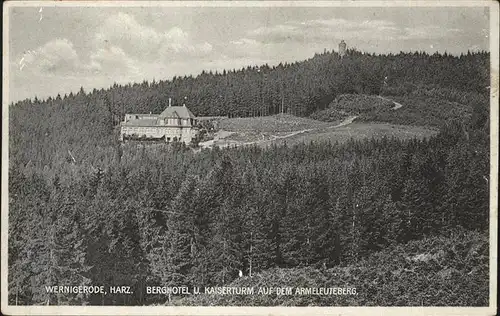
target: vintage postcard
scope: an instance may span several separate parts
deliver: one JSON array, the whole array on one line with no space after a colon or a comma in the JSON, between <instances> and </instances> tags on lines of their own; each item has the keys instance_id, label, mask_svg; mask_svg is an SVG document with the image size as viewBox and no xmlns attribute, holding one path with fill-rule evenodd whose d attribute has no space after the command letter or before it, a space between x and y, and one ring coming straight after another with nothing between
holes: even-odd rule
<instances>
[{"instance_id":1,"label":"vintage postcard","mask_svg":"<svg viewBox=\"0 0 500 316\"><path fill-rule=\"evenodd\" d=\"M7 1L3 8L2 202L1 313L8 315L344 315L371 314L494 315L497 307L498 133L498 42L499 6L497 1L232 1L115 1Z\"/></svg>"}]
</instances>

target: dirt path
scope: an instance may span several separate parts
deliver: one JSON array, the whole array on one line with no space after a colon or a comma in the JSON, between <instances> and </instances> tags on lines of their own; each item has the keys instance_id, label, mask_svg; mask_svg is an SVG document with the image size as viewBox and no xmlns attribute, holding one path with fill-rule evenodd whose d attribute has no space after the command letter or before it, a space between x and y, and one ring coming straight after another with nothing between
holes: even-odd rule
<instances>
[{"instance_id":1,"label":"dirt path","mask_svg":"<svg viewBox=\"0 0 500 316\"><path fill-rule=\"evenodd\" d=\"M395 106L391 109L393 110L396 110L402 107L403 107L403 105L390 99L380 96L377 97L387 101L393 102Z\"/></svg>"},{"instance_id":2,"label":"dirt path","mask_svg":"<svg viewBox=\"0 0 500 316\"><path fill-rule=\"evenodd\" d=\"M311 131L323 129L325 127L317 127L319 128L315 128L305 129L293 132L289 134L283 135L281 136L271 135L271 138L266 140L261 140L243 143L240 145L245 145L262 144L267 142L271 142L278 139L284 139L288 138ZM358 116L350 116L339 123L339 124L332 126L326 127L329 129L336 128L348 125L352 123Z\"/></svg>"},{"instance_id":3,"label":"dirt path","mask_svg":"<svg viewBox=\"0 0 500 316\"><path fill-rule=\"evenodd\" d=\"M329 128L336 128L351 124L358 116L351 116L345 119L337 125L328 127Z\"/></svg>"},{"instance_id":4,"label":"dirt path","mask_svg":"<svg viewBox=\"0 0 500 316\"><path fill-rule=\"evenodd\" d=\"M275 135L271 135L269 139L266 139L242 143L234 142L233 145L240 146L250 145L257 144L262 144L280 139L284 139L292 137L301 134L316 130L324 129L325 127L319 127L315 128L305 129L293 132L292 133L280 136ZM326 128L331 129L340 127L348 125L352 123L358 116L350 116L345 119L338 124L333 126L326 127ZM394 106L391 110L397 110L404 106L403 105L390 99L380 96L377 97L387 101L393 102ZM203 143L202 147L209 147L214 145L216 141L212 140ZM224 139L226 135L216 140ZM229 143L222 146L222 147L229 146ZM229 135L233 133L229 132Z\"/></svg>"}]
</instances>

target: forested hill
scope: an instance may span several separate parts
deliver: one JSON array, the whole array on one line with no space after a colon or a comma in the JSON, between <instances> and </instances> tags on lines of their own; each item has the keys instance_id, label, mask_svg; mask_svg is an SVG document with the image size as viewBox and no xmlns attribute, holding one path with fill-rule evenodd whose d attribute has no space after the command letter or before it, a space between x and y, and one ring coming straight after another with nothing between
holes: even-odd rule
<instances>
[{"instance_id":1,"label":"forested hill","mask_svg":"<svg viewBox=\"0 0 500 316\"><path fill-rule=\"evenodd\" d=\"M304 61L274 66L252 66L239 70L225 71L221 73L203 72L196 77L191 76L175 77L171 80L136 83L123 86L115 84L108 90L95 90L82 96L83 87L79 94L47 99L46 106L77 104L89 105L93 107L101 105L106 96L112 101L113 113L120 116L126 112L145 113L162 111L167 105L169 96L179 105L186 96L189 108L197 115L214 115L247 116L279 113L283 105L285 111L298 116L306 116L326 106L336 95L344 93L362 93L369 94L409 92L419 86L449 88L472 92L485 93L489 84L489 52L478 52L457 56L436 53L432 55L423 52L377 55L351 50L342 60L336 52L326 52ZM27 100L18 103L18 106L41 102L36 97L34 101Z\"/></svg>"},{"instance_id":2,"label":"forested hill","mask_svg":"<svg viewBox=\"0 0 500 316\"><path fill-rule=\"evenodd\" d=\"M446 54L402 53L395 55L374 55L351 50L342 60L336 52L317 54L309 60L272 67L267 66L253 67L219 73L203 73L196 77L188 76L174 78L170 81L134 83L123 86L115 84L111 88L84 92L84 87L77 93L40 100L36 98L19 102L10 106L10 145L11 163L18 162L25 166L29 161L41 168L62 157L67 158L69 149L81 160L90 159L89 155L96 147L110 147L116 137L112 132L126 113L160 113L168 104L170 96L176 105L187 97L187 105L197 116L206 115L249 116L275 114L282 110L296 116L307 116L328 106L335 97L344 93L380 94L399 97L414 93L470 106L480 106L483 111L488 108L489 62L489 52L468 53L460 56L454 56ZM399 112L404 118L393 118L381 113L375 119L400 124L407 124L406 116L421 117L420 121L430 122L437 113L447 118L447 113L435 109L439 104L420 99L415 102L425 105L414 109L409 108ZM423 112L430 114L423 118Z\"/></svg>"}]
</instances>

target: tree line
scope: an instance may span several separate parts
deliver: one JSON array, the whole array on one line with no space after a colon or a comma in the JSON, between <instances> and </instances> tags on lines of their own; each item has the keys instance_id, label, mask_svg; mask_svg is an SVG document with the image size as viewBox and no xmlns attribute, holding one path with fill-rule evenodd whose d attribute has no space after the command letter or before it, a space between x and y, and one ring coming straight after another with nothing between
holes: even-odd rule
<instances>
[{"instance_id":1,"label":"tree line","mask_svg":"<svg viewBox=\"0 0 500 316\"><path fill-rule=\"evenodd\" d=\"M388 121L403 124L421 124L442 125L453 108L442 109L442 98L468 106L488 107L489 93L489 52L471 52L457 56L436 53L431 55L421 52L379 55L350 50L342 60L336 52L325 52L305 61L281 64L271 67L267 65L249 67L220 73L204 72L197 76L175 77L171 80L114 85L108 89L86 91L82 88L78 92L41 100L37 98L20 101L9 106L10 150L10 159L23 164L33 163L38 168L53 168L54 161L61 161L69 157L68 150L80 161L92 160L93 165L109 157L91 157L95 146L103 149L115 145L117 128L125 113L160 113L168 104L168 98L173 98L174 105L180 105L187 96L186 105L197 115L225 115L236 117L277 114L283 112L300 116L308 116L327 107L339 95L348 93L367 94L381 94L396 97L418 96L435 97L430 102L411 99L408 105L417 103L418 108L406 107L397 112L367 113L368 120Z\"/></svg>"}]
</instances>

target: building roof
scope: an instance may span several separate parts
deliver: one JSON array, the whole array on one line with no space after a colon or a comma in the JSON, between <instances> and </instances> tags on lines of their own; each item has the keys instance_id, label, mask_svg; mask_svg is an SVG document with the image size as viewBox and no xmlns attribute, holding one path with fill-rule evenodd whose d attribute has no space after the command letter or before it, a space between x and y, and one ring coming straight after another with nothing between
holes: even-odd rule
<instances>
[{"instance_id":1,"label":"building roof","mask_svg":"<svg viewBox=\"0 0 500 316\"><path fill-rule=\"evenodd\" d=\"M137 119L145 119L147 120L152 119L156 119L158 118L158 114L131 114L127 113L125 116L125 118L130 117L132 117L132 120Z\"/></svg>"},{"instance_id":2,"label":"building roof","mask_svg":"<svg viewBox=\"0 0 500 316\"><path fill-rule=\"evenodd\" d=\"M157 118L158 116L158 114L132 114L130 115L134 115L145 118Z\"/></svg>"},{"instance_id":3,"label":"building roof","mask_svg":"<svg viewBox=\"0 0 500 316\"><path fill-rule=\"evenodd\" d=\"M171 117L185 119L190 118L194 119L196 118L192 112L185 106L169 106L158 116L161 117Z\"/></svg>"},{"instance_id":4,"label":"building roof","mask_svg":"<svg viewBox=\"0 0 500 316\"><path fill-rule=\"evenodd\" d=\"M122 122L123 125L130 126L156 126L157 124L157 118L155 117L153 118L133 119L128 120L124 122Z\"/></svg>"},{"instance_id":5,"label":"building roof","mask_svg":"<svg viewBox=\"0 0 500 316\"><path fill-rule=\"evenodd\" d=\"M187 119L191 118L194 119L196 118L192 112L185 106L169 106L160 114L126 114L126 120L120 124L127 126L160 126L158 122L158 118L174 118ZM131 116L133 118L128 118Z\"/></svg>"}]
</instances>

